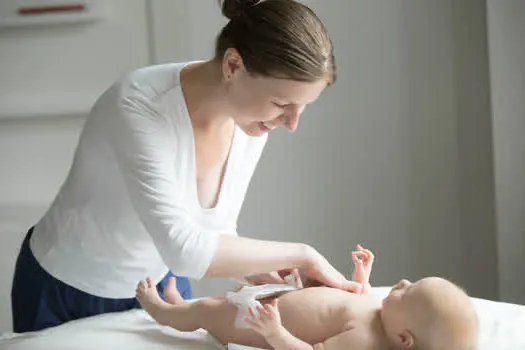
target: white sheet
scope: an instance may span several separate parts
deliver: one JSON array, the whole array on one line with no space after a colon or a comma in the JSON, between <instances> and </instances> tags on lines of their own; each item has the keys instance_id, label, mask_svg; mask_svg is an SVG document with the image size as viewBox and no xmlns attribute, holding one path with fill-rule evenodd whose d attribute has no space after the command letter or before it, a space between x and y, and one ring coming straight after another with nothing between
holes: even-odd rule
<instances>
[{"instance_id":1,"label":"white sheet","mask_svg":"<svg viewBox=\"0 0 525 350\"><path fill-rule=\"evenodd\" d=\"M191 333L182 333L168 327L159 326L142 310L133 310L125 312L101 315L67 323L57 327L51 328L38 332L19 334L5 334L0 337L0 350L101 350L107 349L124 350L177 350L181 349L196 350L210 350L225 349L203 330Z\"/></svg>"},{"instance_id":2,"label":"white sheet","mask_svg":"<svg viewBox=\"0 0 525 350\"><path fill-rule=\"evenodd\" d=\"M53 328L38 332L22 334L5 334L0 337L0 350L45 350L49 349L60 350L101 350L105 349L146 350L170 350L189 349L210 350L225 349L221 345L204 331L199 331L191 333L182 333L167 327L158 326L143 310L135 310L126 312L102 315L72 322ZM525 306L504 303L472 298L481 320L481 333L479 350L525 350ZM388 293L389 287L373 288L373 293L384 296ZM230 346L229 349L254 349L245 347Z\"/></svg>"},{"instance_id":3,"label":"white sheet","mask_svg":"<svg viewBox=\"0 0 525 350\"><path fill-rule=\"evenodd\" d=\"M480 320L480 333L479 346L478 350L525 350L525 306L486 300L485 299L471 298ZM391 287L382 287L380 288L373 288L373 292L383 297L387 295Z\"/></svg>"}]
</instances>

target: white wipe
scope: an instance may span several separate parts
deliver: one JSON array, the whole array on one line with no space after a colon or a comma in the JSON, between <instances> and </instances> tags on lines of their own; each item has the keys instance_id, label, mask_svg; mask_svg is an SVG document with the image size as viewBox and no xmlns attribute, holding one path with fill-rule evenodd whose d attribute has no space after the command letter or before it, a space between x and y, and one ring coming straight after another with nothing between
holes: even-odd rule
<instances>
[{"instance_id":1,"label":"white wipe","mask_svg":"<svg viewBox=\"0 0 525 350\"><path fill-rule=\"evenodd\" d=\"M245 317L250 317L249 308L252 307L254 312L257 314L257 306L263 306L258 300L268 297L277 296L285 292L293 291L297 289L294 282L293 276L290 275L285 277L285 281L289 284L269 284L253 286L244 286L237 292L228 292L226 295L228 302L236 306L238 309L237 315L235 321L235 326L238 328L249 328L245 321Z\"/></svg>"}]
</instances>

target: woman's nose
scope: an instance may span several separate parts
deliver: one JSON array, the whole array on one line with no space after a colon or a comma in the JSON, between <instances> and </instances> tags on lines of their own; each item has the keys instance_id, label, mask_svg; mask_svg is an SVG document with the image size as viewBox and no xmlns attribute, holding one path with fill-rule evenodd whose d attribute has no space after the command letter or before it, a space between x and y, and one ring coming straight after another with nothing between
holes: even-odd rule
<instances>
[{"instance_id":1,"label":"woman's nose","mask_svg":"<svg viewBox=\"0 0 525 350\"><path fill-rule=\"evenodd\" d=\"M288 111L284 117L284 125L289 131L293 132L297 129L300 115L304 109L304 106L298 107L299 106L294 106L293 108Z\"/></svg>"}]
</instances>

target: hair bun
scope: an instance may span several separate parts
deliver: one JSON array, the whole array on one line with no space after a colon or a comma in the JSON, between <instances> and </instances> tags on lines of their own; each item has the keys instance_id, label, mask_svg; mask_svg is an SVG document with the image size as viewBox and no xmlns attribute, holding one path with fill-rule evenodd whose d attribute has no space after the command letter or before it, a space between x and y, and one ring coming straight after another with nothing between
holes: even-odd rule
<instances>
[{"instance_id":1,"label":"hair bun","mask_svg":"<svg viewBox=\"0 0 525 350\"><path fill-rule=\"evenodd\" d=\"M241 15L246 9L256 5L262 0L219 0L219 5L221 6L222 14L230 20Z\"/></svg>"}]
</instances>

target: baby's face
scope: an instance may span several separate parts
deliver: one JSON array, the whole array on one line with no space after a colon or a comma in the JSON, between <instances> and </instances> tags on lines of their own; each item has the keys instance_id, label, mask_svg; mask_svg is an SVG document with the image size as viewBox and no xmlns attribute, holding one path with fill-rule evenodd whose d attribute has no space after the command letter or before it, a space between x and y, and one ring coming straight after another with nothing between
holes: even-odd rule
<instances>
[{"instance_id":1,"label":"baby's face","mask_svg":"<svg viewBox=\"0 0 525 350\"><path fill-rule=\"evenodd\" d=\"M448 339L452 342L444 347L448 349L459 344L472 344L477 336L477 315L471 304L467 295L456 286L442 278L428 277L413 283L403 279L395 286L384 300L381 314L384 328L388 339L399 348L411 348L410 343L418 340L435 344ZM458 348L469 348L462 345Z\"/></svg>"},{"instance_id":2,"label":"baby's face","mask_svg":"<svg viewBox=\"0 0 525 350\"><path fill-rule=\"evenodd\" d=\"M407 309L410 299L411 294L413 294L415 287L416 291L419 282L413 283L405 279L401 279L391 290L388 296L383 301L382 311L381 314L384 327L389 339L393 339L405 329L407 328L404 326L408 323L410 315Z\"/></svg>"}]
</instances>

